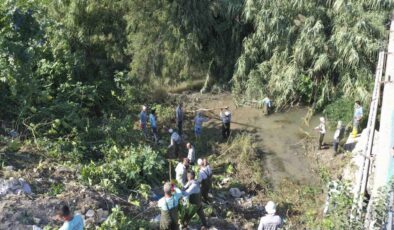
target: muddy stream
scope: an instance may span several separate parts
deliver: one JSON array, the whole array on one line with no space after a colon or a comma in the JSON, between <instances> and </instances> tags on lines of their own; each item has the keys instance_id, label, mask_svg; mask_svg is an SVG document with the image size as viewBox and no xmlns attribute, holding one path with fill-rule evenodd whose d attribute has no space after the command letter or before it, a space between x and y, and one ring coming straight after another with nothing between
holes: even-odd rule
<instances>
[{"instance_id":1,"label":"muddy stream","mask_svg":"<svg viewBox=\"0 0 394 230\"><path fill-rule=\"evenodd\" d=\"M304 184L312 185L318 180L316 173L313 173L311 168L310 159L305 155L305 151L302 147L302 135L305 131L314 136L317 142L317 133L312 129L319 124L318 116L312 117L310 121L309 126L304 122L304 118L307 113L307 108L295 108L283 113L274 113L268 116L263 116L263 110L248 106L236 108L231 95L227 94L220 95L198 96L198 104L205 108L212 108L224 106L229 106L232 113L232 120L231 129L237 132L247 132L253 134L256 140L256 146L263 155L262 169L264 173L271 181L274 187L285 178ZM220 121L216 120L211 120L206 124L207 128L212 127L220 128ZM327 143L332 135L329 132L326 136L325 141ZM221 135L218 131L216 135Z\"/></svg>"}]
</instances>

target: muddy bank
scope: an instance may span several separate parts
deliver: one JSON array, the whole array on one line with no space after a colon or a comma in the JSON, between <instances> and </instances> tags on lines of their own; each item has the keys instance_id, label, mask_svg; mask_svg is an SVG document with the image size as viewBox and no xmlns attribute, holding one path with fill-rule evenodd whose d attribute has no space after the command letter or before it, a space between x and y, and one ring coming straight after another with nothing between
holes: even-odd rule
<instances>
[{"instance_id":1,"label":"muddy bank","mask_svg":"<svg viewBox=\"0 0 394 230\"><path fill-rule=\"evenodd\" d=\"M262 162L262 169L264 173L271 181L275 188L283 179L288 179L303 184L314 184L319 180L318 176L313 173L310 159L306 156L305 151L302 147L302 142L306 135L311 135L317 138L318 134L313 129L318 123L318 115L311 118L308 125L304 119L308 112L307 108L295 108L283 113L274 113L269 116L264 116L262 110L254 107L236 107L230 94L212 95L206 95L196 94L189 97L194 98L191 102L190 110L198 108L213 108L225 106L229 106L232 113L232 124L233 136L235 133L246 132L252 134L255 138L255 143L258 148L264 162ZM210 140L220 140L220 121L217 119L211 119L205 126L206 134ZM219 109L212 112L205 112L205 115L214 118L218 118ZM331 133L327 133L325 140L326 144L330 142Z\"/></svg>"}]
</instances>

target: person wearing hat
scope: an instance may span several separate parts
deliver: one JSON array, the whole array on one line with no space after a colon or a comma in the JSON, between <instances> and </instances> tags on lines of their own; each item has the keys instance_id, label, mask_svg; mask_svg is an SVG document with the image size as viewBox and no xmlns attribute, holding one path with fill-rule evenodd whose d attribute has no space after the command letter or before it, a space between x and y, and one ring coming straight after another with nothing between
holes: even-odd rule
<instances>
[{"instance_id":1,"label":"person wearing hat","mask_svg":"<svg viewBox=\"0 0 394 230\"><path fill-rule=\"evenodd\" d=\"M320 135L319 136L319 151L322 148L323 144L324 137L326 132L325 120L324 117L320 117L320 122L319 126L315 127L315 130L319 130L318 131Z\"/></svg>"},{"instance_id":2,"label":"person wearing hat","mask_svg":"<svg viewBox=\"0 0 394 230\"><path fill-rule=\"evenodd\" d=\"M187 170L189 166L189 162L188 158L183 158L182 162L179 162L175 169L176 175L176 179L179 185L180 185L183 187L186 185L187 181Z\"/></svg>"},{"instance_id":3,"label":"person wearing hat","mask_svg":"<svg viewBox=\"0 0 394 230\"><path fill-rule=\"evenodd\" d=\"M168 182L166 183L165 183L163 187L164 195L158 202L158 206L161 212L160 219L160 230L177 230L179 229L178 220L178 205L179 201L182 196L182 192L177 188L174 188L174 191L172 191L172 184Z\"/></svg>"},{"instance_id":4,"label":"person wearing hat","mask_svg":"<svg viewBox=\"0 0 394 230\"><path fill-rule=\"evenodd\" d=\"M205 158L203 159L198 159L197 163L199 167L199 171L198 182L200 183L201 187L201 192L202 198L204 201L205 202L210 203L208 194L212 186L212 171L206 159Z\"/></svg>"},{"instance_id":5,"label":"person wearing hat","mask_svg":"<svg viewBox=\"0 0 394 230\"><path fill-rule=\"evenodd\" d=\"M259 222L258 230L274 230L278 229L282 227L282 220L280 216L279 215L275 215L276 211L276 206L274 202L272 201L268 201L265 207L267 214L260 219L260 224Z\"/></svg>"},{"instance_id":6,"label":"person wearing hat","mask_svg":"<svg viewBox=\"0 0 394 230\"><path fill-rule=\"evenodd\" d=\"M179 135L183 136L182 135L183 127L184 113L182 108L183 104L184 103L180 102L177 107L176 110L176 123L178 130Z\"/></svg>"},{"instance_id":7,"label":"person wearing hat","mask_svg":"<svg viewBox=\"0 0 394 230\"><path fill-rule=\"evenodd\" d=\"M333 143L333 147L335 155L337 152L338 154L338 149L340 141L343 137L343 135L345 131L343 125L342 126L342 121L338 121L337 127L335 133L334 132Z\"/></svg>"},{"instance_id":8,"label":"person wearing hat","mask_svg":"<svg viewBox=\"0 0 394 230\"><path fill-rule=\"evenodd\" d=\"M194 125L195 125L194 127L195 135L197 139L200 138L202 131L202 126L203 122L205 122L209 121L209 118L206 118L202 117L200 112L198 111L195 118L194 119Z\"/></svg>"},{"instance_id":9,"label":"person wearing hat","mask_svg":"<svg viewBox=\"0 0 394 230\"><path fill-rule=\"evenodd\" d=\"M220 117L222 121L222 133L223 139L227 139L230 135L230 131L231 115L230 110L229 112L228 108L227 106L224 110L222 109L221 108Z\"/></svg>"},{"instance_id":10,"label":"person wearing hat","mask_svg":"<svg viewBox=\"0 0 394 230\"><path fill-rule=\"evenodd\" d=\"M143 134L146 139L147 135L147 129L146 131L147 123L147 114L146 112L147 108L144 104L142 107L142 111L141 111L139 116L140 122L140 128L143 133Z\"/></svg>"},{"instance_id":11,"label":"person wearing hat","mask_svg":"<svg viewBox=\"0 0 394 230\"><path fill-rule=\"evenodd\" d=\"M169 129L169 133L171 134L170 141L170 145L167 147L170 148L173 146L174 146L174 151L176 159L177 158L179 158L179 146L181 143L181 138L179 134L172 129Z\"/></svg>"},{"instance_id":12,"label":"person wearing hat","mask_svg":"<svg viewBox=\"0 0 394 230\"><path fill-rule=\"evenodd\" d=\"M149 114L149 119L151 127L151 128L155 142L156 143L158 143L158 138L157 121L156 113L155 109L152 109L150 115Z\"/></svg>"},{"instance_id":13,"label":"person wearing hat","mask_svg":"<svg viewBox=\"0 0 394 230\"><path fill-rule=\"evenodd\" d=\"M195 175L194 171L189 171L187 174L188 181L184 188L185 190L181 193L184 197L188 198L190 205L192 205L196 206L197 211L196 212L199 217L202 224L204 228L208 227L201 201L201 195L200 184L195 179ZM185 223L183 223L183 227L187 227L188 224L195 214L196 213L192 213L185 218Z\"/></svg>"}]
</instances>

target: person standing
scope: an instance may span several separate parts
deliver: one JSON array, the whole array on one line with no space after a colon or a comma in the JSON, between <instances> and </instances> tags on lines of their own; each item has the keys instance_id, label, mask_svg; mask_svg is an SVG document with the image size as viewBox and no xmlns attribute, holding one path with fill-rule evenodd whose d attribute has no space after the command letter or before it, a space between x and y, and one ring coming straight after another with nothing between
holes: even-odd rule
<instances>
[{"instance_id":1,"label":"person standing","mask_svg":"<svg viewBox=\"0 0 394 230\"><path fill-rule=\"evenodd\" d=\"M171 134L170 139L170 146L169 144L168 148L174 147L174 153L176 158L179 158L179 147L181 143L181 138L179 134L172 129L169 129L169 133Z\"/></svg>"},{"instance_id":2,"label":"person standing","mask_svg":"<svg viewBox=\"0 0 394 230\"><path fill-rule=\"evenodd\" d=\"M201 135L202 131L202 126L203 122L205 122L209 121L209 118L206 118L202 117L200 112L197 112L196 117L194 119L194 125L195 123L194 129L196 138L199 139Z\"/></svg>"},{"instance_id":3,"label":"person standing","mask_svg":"<svg viewBox=\"0 0 394 230\"><path fill-rule=\"evenodd\" d=\"M342 124L342 121L338 121L337 127L335 133L334 132L333 143L333 147L335 155L337 152L338 154L338 150L339 144L340 142L343 137L344 132L344 128Z\"/></svg>"},{"instance_id":4,"label":"person standing","mask_svg":"<svg viewBox=\"0 0 394 230\"><path fill-rule=\"evenodd\" d=\"M271 100L267 97L265 97L262 101L263 108L264 114L265 115L269 115L272 104L271 105Z\"/></svg>"},{"instance_id":5,"label":"person standing","mask_svg":"<svg viewBox=\"0 0 394 230\"><path fill-rule=\"evenodd\" d=\"M57 209L56 213L58 218L65 222L59 230L82 230L84 227L84 223L83 219L80 214L74 215L73 216L68 205L62 205Z\"/></svg>"},{"instance_id":6,"label":"person standing","mask_svg":"<svg viewBox=\"0 0 394 230\"><path fill-rule=\"evenodd\" d=\"M188 148L188 153L187 158L188 158L191 165L194 165L195 163L195 149L193 145L191 144L193 143L188 142L186 145L187 150Z\"/></svg>"},{"instance_id":7,"label":"person standing","mask_svg":"<svg viewBox=\"0 0 394 230\"><path fill-rule=\"evenodd\" d=\"M155 142L156 143L158 143L158 138L157 121L156 113L155 109L152 109L150 114L149 117L151 128Z\"/></svg>"},{"instance_id":8,"label":"person standing","mask_svg":"<svg viewBox=\"0 0 394 230\"><path fill-rule=\"evenodd\" d=\"M230 110L229 112L228 108L227 106L224 110L222 109L221 108L220 117L222 121L222 135L223 139L227 139L230 135L230 131L231 115Z\"/></svg>"},{"instance_id":9,"label":"person standing","mask_svg":"<svg viewBox=\"0 0 394 230\"><path fill-rule=\"evenodd\" d=\"M195 172L191 171L187 173L188 181L184 188L186 189L182 193L183 196L188 198L191 205L195 205L197 209L196 213L197 213L204 228L208 228L207 222L205 216L202 205L201 200L201 196L200 187L199 183L195 180ZM185 227L189 224L188 223L193 217L195 213L192 213L191 215L186 218L185 219L184 227Z\"/></svg>"},{"instance_id":10,"label":"person standing","mask_svg":"<svg viewBox=\"0 0 394 230\"><path fill-rule=\"evenodd\" d=\"M281 228L283 223L281 218L279 215L275 215L276 211L276 206L274 202L272 201L268 201L265 207L267 214L260 219L260 224L259 222L258 230L276 230L280 228Z\"/></svg>"},{"instance_id":11,"label":"person standing","mask_svg":"<svg viewBox=\"0 0 394 230\"><path fill-rule=\"evenodd\" d=\"M183 110L182 106L183 108L183 104L184 103L180 102L177 107L176 110L176 123L178 130L179 135L182 136L183 130L183 126L184 114Z\"/></svg>"},{"instance_id":12,"label":"person standing","mask_svg":"<svg viewBox=\"0 0 394 230\"><path fill-rule=\"evenodd\" d=\"M205 158L203 159L198 159L197 163L198 163L199 168L199 172L198 181L201 185L201 193L203 201L208 203L210 202L209 197L208 195L212 186L212 171L206 159Z\"/></svg>"},{"instance_id":13,"label":"person standing","mask_svg":"<svg viewBox=\"0 0 394 230\"><path fill-rule=\"evenodd\" d=\"M175 169L176 175L176 179L179 185L180 184L183 188L186 185L187 181L187 170L189 166L189 162L188 158L185 158L181 161L183 162L179 162Z\"/></svg>"},{"instance_id":14,"label":"person standing","mask_svg":"<svg viewBox=\"0 0 394 230\"><path fill-rule=\"evenodd\" d=\"M177 230L179 229L178 220L178 206L179 200L182 196L182 192L177 188L174 188L174 193L172 190L172 184L168 182L166 183L165 183L163 187L164 195L158 202L158 206L161 212L160 219L160 230Z\"/></svg>"},{"instance_id":15,"label":"person standing","mask_svg":"<svg viewBox=\"0 0 394 230\"><path fill-rule=\"evenodd\" d=\"M320 117L320 122L319 126L315 127L315 130L318 130L320 135L319 136L319 151L322 148L325 134L326 132L325 120L324 117Z\"/></svg>"},{"instance_id":16,"label":"person standing","mask_svg":"<svg viewBox=\"0 0 394 230\"><path fill-rule=\"evenodd\" d=\"M147 108L144 104L142 107L142 111L141 111L139 116L140 122L140 128L143 133L144 137L147 138L147 114L146 112Z\"/></svg>"},{"instance_id":17,"label":"person standing","mask_svg":"<svg viewBox=\"0 0 394 230\"><path fill-rule=\"evenodd\" d=\"M353 130L353 135L355 138L360 131L360 123L363 117L363 109L360 101L356 101L355 104L354 113Z\"/></svg>"}]
</instances>

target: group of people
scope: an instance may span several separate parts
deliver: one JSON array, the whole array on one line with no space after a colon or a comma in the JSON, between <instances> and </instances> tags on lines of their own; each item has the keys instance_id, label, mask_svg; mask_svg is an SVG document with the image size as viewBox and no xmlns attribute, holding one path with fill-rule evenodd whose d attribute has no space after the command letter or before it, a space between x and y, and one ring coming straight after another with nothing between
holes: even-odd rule
<instances>
[{"instance_id":1,"label":"group of people","mask_svg":"<svg viewBox=\"0 0 394 230\"><path fill-rule=\"evenodd\" d=\"M182 223L182 227L186 227L191 219L196 213L199 216L203 229L209 227L203 210L202 201L209 203L209 192L211 188L212 176L212 170L206 159L197 159L198 169L198 177L196 178L195 172L189 169L190 163L189 158L184 158L176 167L175 171L176 173L176 180L178 187L173 183L165 183L163 187L164 197L159 200L158 206L161 211L160 222L160 230L170 230L179 229L178 220L178 205L188 206L194 206L195 213L189 213L184 219ZM181 201L182 196L184 199Z\"/></svg>"},{"instance_id":2,"label":"group of people","mask_svg":"<svg viewBox=\"0 0 394 230\"><path fill-rule=\"evenodd\" d=\"M148 136L148 122L150 125L151 131L155 142L158 143L159 139L158 133L157 120L156 109L152 108L148 117L147 110L147 106L143 104L139 117L140 128L145 138L149 137ZM172 140L174 135L177 140L179 135L181 139L183 135L183 128L185 117L183 108L183 104L181 101L176 108L175 113L176 126L177 130L171 129L168 130L171 135L171 142ZM223 139L227 139L230 135L231 113L228 107L225 107L221 109L219 116L222 123L222 135ZM194 129L193 129L196 139L199 140L202 134L203 123L208 121L211 119L203 116L201 111L197 109L196 114L193 120L194 124ZM171 143L171 146L175 146L175 144Z\"/></svg>"},{"instance_id":3,"label":"group of people","mask_svg":"<svg viewBox=\"0 0 394 230\"><path fill-rule=\"evenodd\" d=\"M360 101L356 101L355 104L353 118L353 129L352 133L354 137L360 132L360 122L362 121L363 115L363 109ZM336 155L337 152L338 154L339 144L345 133L345 128L342 122L343 121L338 121L337 124L336 129L334 133L333 140L333 149ZM316 127L315 128L319 133L319 141L318 146L319 150L322 149L324 143L323 143L326 132L326 124L325 119L324 117L320 117L320 124Z\"/></svg>"}]
</instances>

